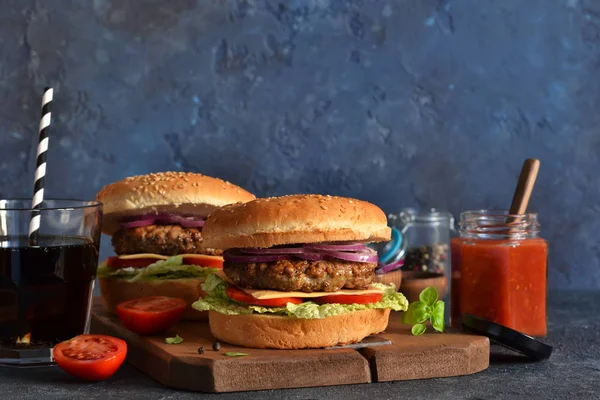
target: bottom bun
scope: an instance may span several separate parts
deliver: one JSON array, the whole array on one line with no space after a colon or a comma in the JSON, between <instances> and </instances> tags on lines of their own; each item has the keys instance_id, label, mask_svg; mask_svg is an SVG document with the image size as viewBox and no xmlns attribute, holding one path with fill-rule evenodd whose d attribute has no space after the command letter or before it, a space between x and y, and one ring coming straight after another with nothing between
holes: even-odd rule
<instances>
[{"instance_id":1,"label":"bottom bun","mask_svg":"<svg viewBox=\"0 0 600 400\"><path fill-rule=\"evenodd\" d=\"M137 298L152 296L165 296L183 298L187 303L187 307L182 317L185 320L206 320L208 317L208 311L200 312L191 307L190 305L206 294L201 287L204 279L175 279L140 282L130 282L120 279L110 279L98 278L101 295L107 309L114 314L116 313L116 306L121 302Z\"/></svg>"},{"instance_id":2,"label":"bottom bun","mask_svg":"<svg viewBox=\"0 0 600 400\"><path fill-rule=\"evenodd\" d=\"M219 340L235 345L252 348L292 349L319 348L358 342L370 335L380 333L387 328L390 312L389 308L355 311L336 316L319 319L299 319L294 317L278 316L262 314L238 315L226 315L213 311L209 311L209 324L213 336Z\"/></svg>"}]
</instances>

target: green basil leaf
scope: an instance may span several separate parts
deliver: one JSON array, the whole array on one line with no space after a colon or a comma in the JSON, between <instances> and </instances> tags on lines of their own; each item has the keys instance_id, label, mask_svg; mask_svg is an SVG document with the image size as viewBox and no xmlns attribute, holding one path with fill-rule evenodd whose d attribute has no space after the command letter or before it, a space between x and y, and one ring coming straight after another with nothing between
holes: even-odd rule
<instances>
[{"instance_id":1,"label":"green basil leaf","mask_svg":"<svg viewBox=\"0 0 600 400\"><path fill-rule=\"evenodd\" d=\"M402 323L405 324L412 325L426 321L429 317L429 313L427 311L427 305L421 301L417 301L410 304L409 305L407 310L402 314L401 319Z\"/></svg>"},{"instance_id":2,"label":"green basil leaf","mask_svg":"<svg viewBox=\"0 0 600 400\"><path fill-rule=\"evenodd\" d=\"M248 353L234 352L227 352L223 355L230 357L237 357L246 356L250 355Z\"/></svg>"},{"instance_id":3,"label":"green basil leaf","mask_svg":"<svg viewBox=\"0 0 600 400\"><path fill-rule=\"evenodd\" d=\"M439 332L444 332L444 316L445 304L443 301L439 301L435 304L433 313L431 315L431 322L434 329Z\"/></svg>"},{"instance_id":4,"label":"green basil leaf","mask_svg":"<svg viewBox=\"0 0 600 400\"><path fill-rule=\"evenodd\" d=\"M409 324L414 325L412 324L420 323L424 321L428 318L429 314L427 311L427 307L423 302L417 301L410 304L407 309L402 315L403 319L403 323Z\"/></svg>"},{"instance_id":5,"label":"green basil leaf","mask_svg":"<svg viewBox=\"0 0 600 400\"><path fill-rule=\"evenodd\" d=\"M419 323L414 325L411 330L412 334L416 336L422 335L425 332L426 328L425 324L423 324Z\"/></svg>"},{"instance_id":6,"label":"green basil leaf","mask_svg":"<svg viewBox=\"0 0 600 400\"><path fill-rule=\"evenodd\" d=\"M434 306L434 305L438 299L438 292L436 288L430 286L425 289L420 293L419 297L420 301L424 303L428 306Z\"/></svg>"},{"instance_id":7,"label":"green basil leaf","mask_svg":"<svg viewBox=\"0 0 600 400\"><path fill-rule=\"evenodd\" d=\"M179 344L183 342L183 338L176 334L175 337L169 337L165 339L165 342L168 344Z\"/></svg>"}]
</instances>

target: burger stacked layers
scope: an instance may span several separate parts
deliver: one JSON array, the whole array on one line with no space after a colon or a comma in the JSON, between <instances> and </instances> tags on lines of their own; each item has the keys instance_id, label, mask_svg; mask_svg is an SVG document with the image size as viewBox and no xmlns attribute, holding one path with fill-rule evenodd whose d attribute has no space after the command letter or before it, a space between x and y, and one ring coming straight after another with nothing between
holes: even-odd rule
<instances>
[{"instance_id":1,"label":"burger stacked layers","mask_svg":"<svg viewBox=\"0 0 600 400\"><path fill-rule=\"evenodd\" d=\"M204 247L202 228L207 215L223 205L255 199L253 195L237 186L218 179L194 173L166 172L127 178L104 187L96 196L104 205L103 232L112 236L112 243L117 256L109 258L97 268L101 293L108 309L114 312L117 304L130 299L155 295L179 297L188 300L188 308L183 318L198 319L207 317L189 307L202 293L201 285L208 275L222 268L221 250Z\"/></svg>"},{"instance_id":2,"label":"burger stacked layers","mask_svg":"<svg viewBox=\"0 0 600 400\"><path fill-rule=\"evenodd\" d=\"M391 286L372 283L378 255L364 243L390 240L390 231L384 212L374 205L363 201L348 198L314 195L294 195L277 198L259 199L243 204L226 206L212 213L204 224L205 246L224 249L224 269L208 277L203 285L206 296L193 304L197 310L208 311L211 331L216 338L234 344L248 347L285 349L325 347L361 341L366 336L383 331L387 327L390 310L402 311L407 309L407 300Z\"/></svg>"}]
</instances>

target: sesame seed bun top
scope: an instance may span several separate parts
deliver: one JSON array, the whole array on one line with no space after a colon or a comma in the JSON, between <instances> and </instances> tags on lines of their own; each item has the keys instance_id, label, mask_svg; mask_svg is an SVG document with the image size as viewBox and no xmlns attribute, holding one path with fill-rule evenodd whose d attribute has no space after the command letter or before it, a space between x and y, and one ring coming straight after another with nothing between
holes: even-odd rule
<instances>
[{"instance_id":1,"label":"sesame seed bun top","mask_svg":"<svg viewBox=\"0 0 600 400\"><path fill-rule=\"evenodd\" d=\"M104 204L104 219L102 232L111 235L119 229L119 222L123 217L147 214L172 213L205 217L217 208L230 204L240 202L245 202L255 199L255 196L240 187L220 179L196 173L184 172L163 172L129 177L106 186L97 194L96 199Z\"/></svg>"},{"instance_id":2,"label":"sesame seed bun top","mask_svg":"<svg viewBox=\"0 0 600 400\"><path fill-rule=\"evenodd\" d=\"M221 249L255 247L266 248L278 245L321 242L350 241L373 242L390 240L391 230L388 226L385 213L377 206L365 201L342 197L313 195L294 195L279 197L257 199L243 204L228 205L211 213L203 226L204 246Z\"/></svg>"}]
</instances>

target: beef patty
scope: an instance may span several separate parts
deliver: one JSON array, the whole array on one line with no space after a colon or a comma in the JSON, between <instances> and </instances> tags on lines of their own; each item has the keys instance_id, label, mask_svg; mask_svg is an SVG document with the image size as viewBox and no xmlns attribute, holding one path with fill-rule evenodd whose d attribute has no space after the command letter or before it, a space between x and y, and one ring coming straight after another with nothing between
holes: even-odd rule
<instances>
[{"instance_id":1,"label":"beef patty","mask_svg":"<svg viewBox=\"0 0 600 400\"><path fill-rule=\"evenodd\" d=\"M168 256L172 256L180 254L203 254L218 255L222 253L220 250L202 248L202 240L201 231L196 228L184 228L178 225L148 225L148 226L119 230L112 236L112 244L117 255L145 253L153 253Z\"/></svg>"},{"instance_id":2,"label":"beef patty","mask_svg":"<svg viewBox=\"0 0 600 400\"><path fill-rule=\"evenodd\" d=\"M297 260L285 260L263 263L238 263L224 262L224 272L235 285L245 288L278 290L283 291L292 291L313 292L317 291L332 292L342 289L365 289L372 282L377 263L361 263L338 260L328 260L312 261L296 259Z\"/></svg>"}]
</instances>

